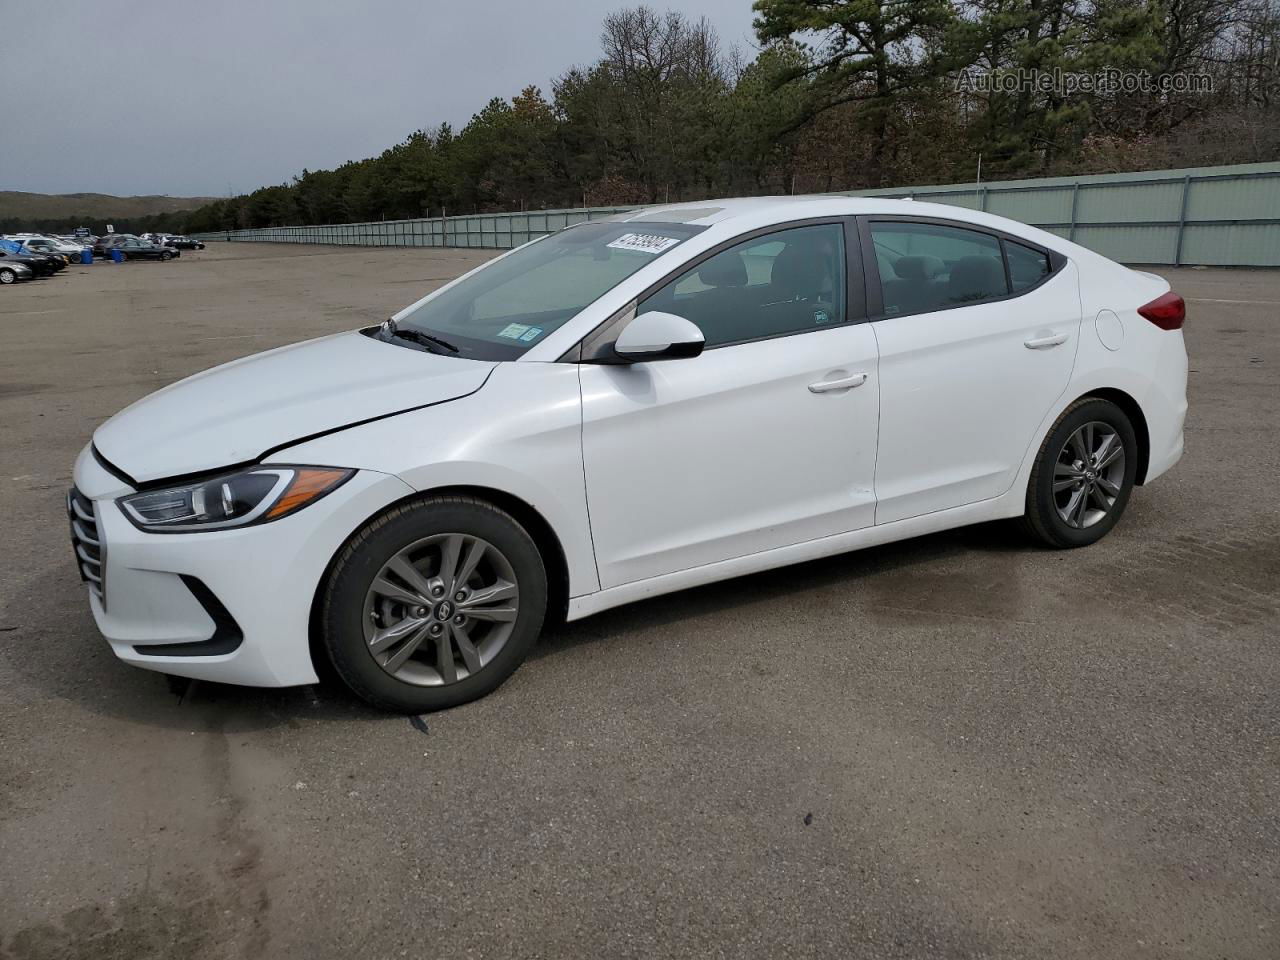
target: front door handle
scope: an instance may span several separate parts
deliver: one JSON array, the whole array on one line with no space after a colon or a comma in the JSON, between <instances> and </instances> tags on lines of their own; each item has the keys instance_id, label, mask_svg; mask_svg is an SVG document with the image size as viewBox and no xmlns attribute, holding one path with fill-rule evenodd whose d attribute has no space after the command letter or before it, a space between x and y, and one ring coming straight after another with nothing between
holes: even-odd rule
<instances>
[{"instance_id":1,"label":"front door handle","mask_svg":"<svg viewBox=\"0 0 1280 960\"><path fill-rule=\"evenodd\" d=\"M846 377L814 383L807 386L810 392L816 394L835 391L845 390L860 386L866 381L867 377L866 373L858 373Z\"/></svg>"},{"instance_id":2,"label":"front door handle","mask_svg":"<svg viewBox=\"0 0 1280 960\"><path fill-rule=\"evenodd\" d=\"M1031 339L1024 341L1024 345L1029 349L1037 350L1050 348L1065 343L1068 339L1068 335L1065 333Z\"/></svg>"}]
</instances>

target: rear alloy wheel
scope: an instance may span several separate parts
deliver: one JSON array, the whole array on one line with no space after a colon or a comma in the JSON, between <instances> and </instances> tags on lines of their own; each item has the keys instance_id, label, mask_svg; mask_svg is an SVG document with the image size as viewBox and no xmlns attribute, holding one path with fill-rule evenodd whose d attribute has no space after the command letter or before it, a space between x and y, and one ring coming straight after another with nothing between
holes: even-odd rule
<instances>
[{"instance_id":1,"label":"rear alloy wheel","mask_svg":"<svg viewBox=\"0 0 1280 960\"><path fill-rule=\"evenodd\" d=\"M0 268L0 284L11 284L15 282L17 278L14 270L7 268Z\"/></svg>"},{"instance_id":2,"label":"rear alloy wheel","mask_svg":"<svg viewBox=\"0 0 1280 960\"><path fill-rule=\"evenodd\" d=\"M541 628L547 601L546 574L535 543L512 516L485 501L464 497L436 497L394 508L357 533L335 562L323 596L322 625L325 644L336 671L355 693L376 706L397 711L424 712L462 704L492 691L516 670L531 648Z\"/></svg>"},{"instance_id":3,"label":"rear alloy wheel","mask_svg":"<svg viewBox=\"0 0 1280 960\"><path fill-rule=\"evenodd\" d=\"M1098 541L1117 523L1124 510L1135 481L1138 447L1132 424L1125 413L1113 403L1096 398L1085 398L1071 405L1051 429L1038 454L1029 483L1024 521L1032 533L1049 545L1062 548L1084 546Z\"/></svg>"},{"instance_id":4,"label":"rear alloy wheel","mask_svg":"<svg viewBox=\"0 0 1280 960\"><path fill-rule=\"evenodd\" d=\"M80 264L82 261L82 254L77 252L70 254L69 258L72 264Z\"/></svg>"},{"instance_id":5,"label":"rear alloy wheel","mask_svg":"<svg viewBox=\"0 0 1280 960\"><path fill-rule=\"evenodd\" d=\"M171 259L172 255L167 251L161 253L160 259L163 261L167 261Z\"/></svg>"}]
</instances>

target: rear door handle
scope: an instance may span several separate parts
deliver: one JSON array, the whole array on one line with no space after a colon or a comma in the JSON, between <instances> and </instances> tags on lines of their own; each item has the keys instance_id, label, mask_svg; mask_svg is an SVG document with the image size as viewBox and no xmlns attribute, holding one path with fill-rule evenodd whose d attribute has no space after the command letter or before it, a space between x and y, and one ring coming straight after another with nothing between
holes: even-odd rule
<instances>
[{"instance_id":1,"label":"rear door handle","mask_svg":"<svg viewBox=\"0 0 1280 960\"><path fill-rule=\"evenodd\" d=\"M1068 339L1068 334L1056 334L1054 335L1031 339L1024 341L1024 345L1029 349L1037 350L1050 348L1065 343Z\"/></svg>"},{"instance_id":2,"label":"rear door handle","mask_svg":"<svg viewBox=\"0 0 1280 960\"><path fill-rule=\"evenodd\" d=\"M858 373L846 377L814 383L807 386L810 392L816 394L835 391L845 390L860 386L866 381L867 377L866 373Z\"/></svg>"}]
</instances>

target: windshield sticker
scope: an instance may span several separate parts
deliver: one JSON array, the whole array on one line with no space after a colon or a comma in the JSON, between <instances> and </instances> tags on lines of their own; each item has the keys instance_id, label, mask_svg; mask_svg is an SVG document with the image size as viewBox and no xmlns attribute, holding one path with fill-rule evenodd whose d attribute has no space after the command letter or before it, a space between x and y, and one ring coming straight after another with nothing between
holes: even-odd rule
<instances>
[{"instance_id":1,"label":"windshield sticker","mask_svg":"<svg viewBox=\"0 0 1280 960\"><path fill-rule=\"evenodd\" d=\"M513 323L507 326L497 333L497 336L515 340L519 340L530 328L528 325Z\"/></svg>"},{"instance_id":2,"label":"windshield sticker","mask_svg":"<svg viewBox=\"0 0 1280 960\"><path fill-rule=\"evenodd\" d=\"M610 248L639 252L653 255L658 254L677 244L679 239L660 235L628 233L605 245Z\"/></svg>"},{"instance_id":3,"label":"windshield sticker","mask_svg":"<svg viewBox=\"0 0 1280 960\"><path fill-rule=\"evenodd\" d=\"M542 328L534 326L535 327L529 327L524 333L520 335L519 340L523 342L531 342L541 335L543 331Z\"/></svg>"}]
</instances>

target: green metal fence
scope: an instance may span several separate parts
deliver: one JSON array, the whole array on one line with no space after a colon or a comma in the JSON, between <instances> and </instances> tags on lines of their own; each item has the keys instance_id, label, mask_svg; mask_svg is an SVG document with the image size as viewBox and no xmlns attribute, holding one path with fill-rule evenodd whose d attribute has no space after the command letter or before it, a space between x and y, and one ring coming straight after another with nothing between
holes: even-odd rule
<instances>
[{"instance_id":1,"label":"green metal fence","mask_svg":"<svg viewBox=\"0 0 1280 960\"><path fill-rule=\"evenodd\" d=\"M634 209L634 207L594 207L573 209L473 215L309 226L288 226L199 234L198 239L338 245L483 248L507 249L573 224L605 218Z\"/></svg>"},{"instance_id":2,"label":"green metal fence","mask_svg":"<svg viewBox=\"0 0 1280 960\"><path fill-rule=\"evenodd\" d=\"M1280 266L1280 162L1188 169L997 182L979 185L930 186L857 192L858 196L906 197L982 210L1043 228L1123 263L1176 265Z\"/></svg>"},{"instance_id":3,"label":"green metal fence","mask_svg":"<svg viewBox=\"0 0 1280 960\"><path fill-rule=\"evenodd\" d=\"M1280 266L1280 162L1174 170L991 182L978 185L941 185L850 192L847 196L906 197L986 211L1040 227L1126 264ZM398 246L508 248L574 223L604 218L635 208L595 207L569 210L485 214L382 222L268 228L201 235L207 240Z\"/></svg>"}]
</instances>

